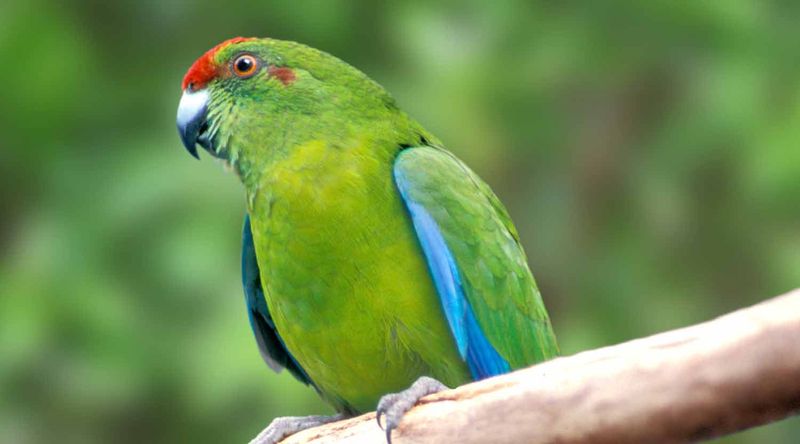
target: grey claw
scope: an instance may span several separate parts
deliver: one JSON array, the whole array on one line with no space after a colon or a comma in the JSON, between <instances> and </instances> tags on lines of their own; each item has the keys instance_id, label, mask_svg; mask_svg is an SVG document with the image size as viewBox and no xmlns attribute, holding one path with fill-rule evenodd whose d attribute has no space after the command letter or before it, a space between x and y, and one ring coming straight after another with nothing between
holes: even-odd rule
<instances>
[{"instance_id":1,"label":"grey claw","mask_svg":"<svg viewBox=\"0 0 800 444\"><path fill-rule=\"evenodd\" d=\"M382 397L379 402L376 411L376 419L379 426L385 430L386 434L387 443L391 444L391 435L393 430L397 428L405 413L413 407L424 396L447 389L448 387L435 379L428 377L421 377L416 381L407 389L401 392L388 394ZM385 428L381 423L381 416L385 416Z\"/></svg>"},{"instance_id":2,"label":"grey claw","mask_svg":"<svg viewBox=\"0 0 800 444\"><path fill-rule=\"evenodd\" d=\"M276 418L260 433L254 439L250 441L250 444L274 444L291 435L303 430L343 419L345 415L340 413L332 416L316 416L294 417L282 417Z\"/></svg>"}]
</instances>

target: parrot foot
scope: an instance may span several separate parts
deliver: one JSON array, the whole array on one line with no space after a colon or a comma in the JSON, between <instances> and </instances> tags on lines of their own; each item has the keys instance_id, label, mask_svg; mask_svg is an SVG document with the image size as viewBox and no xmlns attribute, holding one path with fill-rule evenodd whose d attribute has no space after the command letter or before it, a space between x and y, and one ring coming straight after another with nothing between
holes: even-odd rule
<instances>
[{"instance_id":1,"label":"parrot foot","mask_svg":"<svg viewBox=\"0 0 800 444\"><path fill-rule=\"evenodd\" d=\"M384 428L381 422L381 417L385 415L385 420L386 424L385 428L387 444L391 444L391 433L399 424L405 413L413 407L422 397L448 389L449 388L439 381L430 377L424 376L418 379L407 389L401 392L384 395L380 400L378 404L376 417L379 427Z\"/></svg>"},{"instance_id":2,"label":"parrot foot","mask_svg":"<svg viewBox=\"0 0 800 444\"><path fill-rule=\"evenodd\" d=\"M339 413L339 414L328 416L316 415L318 416L302 416L282 417L276 418L271 422L267 428L257 435L254 439L250 441L250 444L274 444L291 435L306 429L341 420L345 418L345 414Z\"/></svg>"}]
</instances>

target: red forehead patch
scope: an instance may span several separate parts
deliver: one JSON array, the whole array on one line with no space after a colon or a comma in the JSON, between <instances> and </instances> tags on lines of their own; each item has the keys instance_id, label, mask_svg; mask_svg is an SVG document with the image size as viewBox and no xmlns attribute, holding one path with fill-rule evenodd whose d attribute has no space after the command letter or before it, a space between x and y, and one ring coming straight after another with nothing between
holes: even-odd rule
<instances>
[{"instance_id":1,"label":"red forehead patch","mask_svg":"<svg viewBox=\"0 0 800 444\"><path fill-rule=\"evenodd\" d=\"M219 67L214 64L213 57L220 49L229 45L256 39L252 38L236 37L225 41L213 47L196 60L187 72L183 79L182 88L184 90L191 84L194 89L202 89L211 80L217 75Z\"/></svg>"}]
</instances>

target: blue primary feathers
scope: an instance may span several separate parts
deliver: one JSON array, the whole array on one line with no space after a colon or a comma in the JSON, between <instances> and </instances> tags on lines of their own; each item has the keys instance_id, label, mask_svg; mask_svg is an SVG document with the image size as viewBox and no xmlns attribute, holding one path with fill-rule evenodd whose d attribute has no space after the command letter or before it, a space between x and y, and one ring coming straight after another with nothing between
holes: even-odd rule
<instances>
[{"instance_id":1,"label":"blue primary feathers","mask_svg":"<svg viewBox=\"0 0 800 444\"><path fill-rule=\"evenodd\" d=\"M405 176L401 162L396 162L394 168L394 178L403 200L411 216L414 228L423 251L446 317L460 354L466 361L474 379L481 379L510 371L509 363L491 345L479 326L469 302L465 297L458 267L452 253L448 247L436 222L425 207L408 197L415 184Z\"/></svg>"}]
</instances>

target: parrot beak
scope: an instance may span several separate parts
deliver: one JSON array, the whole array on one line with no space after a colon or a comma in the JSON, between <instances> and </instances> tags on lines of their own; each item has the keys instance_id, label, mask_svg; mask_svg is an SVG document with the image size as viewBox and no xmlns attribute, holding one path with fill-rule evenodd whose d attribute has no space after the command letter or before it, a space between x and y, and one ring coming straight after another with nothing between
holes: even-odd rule
<instances>
[{"instance_id":1,"label":"parrot beak","mask_svg":"<svg viewBox=\"0 0 800 444\"><path fill-rule=\"evenodd\" d=\"M209 94L206 89L192 91L190 87L185 89L180 101L177 113L177 127L183 144L192 156L199 159L198 153L195 145L198 143L207 149L211 146L206 134L208 129L207 112L208 108Z\"/></svg>"}]
</instances>

